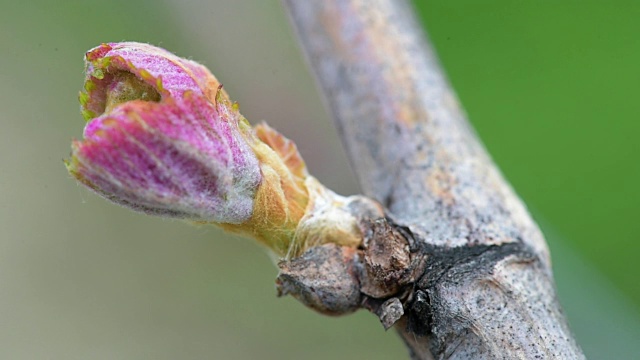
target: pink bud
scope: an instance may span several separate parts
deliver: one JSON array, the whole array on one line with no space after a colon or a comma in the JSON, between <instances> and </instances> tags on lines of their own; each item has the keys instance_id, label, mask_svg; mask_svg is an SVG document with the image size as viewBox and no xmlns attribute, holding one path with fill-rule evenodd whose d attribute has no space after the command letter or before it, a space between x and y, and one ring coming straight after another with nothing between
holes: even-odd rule
<instances>
[{"instance_id":1,"label":"pink bud","mask_svg":"<svg viewBox=\"0 0 640 360\"><path fill-rule=\"evenodd\" d=\"M136 43L102 44L87 53L85 91L80 97L83 113L89 119L84 132L84 140L72 142L72 158L67 163L68 170L81 182L107 199L138 211L159 215L218 223L239 224L248 220L252 215L255 193L261 181L260 167L249 143L253 139L249 125L227 98L216 79L203 66L149 45Z\"/></svg>"},{"instance_id":2,"label":"pink bud","mask_svg":"<svg viewBox=\"0 0 640 360\"><path fill-rule=\"evenodd\" d=\"M331 243L355 248L362 242L362 235L348 209L353 199L342 197L330 191L308 174L305 164L294 143L264 123L252 128L238 110L237 104L232 104L216 78L204 66L149 45L128 42L104 44L87 52L85 86L80 96L81 110L87 121L83 140L73 142L71 158L66 163L68 171L80 182L108 200L137 211L157 215L218 224L223 228L258 240L279 256L289 258L300 255L310 247Z\"/></svg>"}]
</instances>

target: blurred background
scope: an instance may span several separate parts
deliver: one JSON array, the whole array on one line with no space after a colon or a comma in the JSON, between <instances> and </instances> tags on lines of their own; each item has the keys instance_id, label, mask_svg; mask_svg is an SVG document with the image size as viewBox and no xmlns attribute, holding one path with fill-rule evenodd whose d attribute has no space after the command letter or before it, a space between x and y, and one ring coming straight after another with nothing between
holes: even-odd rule
<instances>
[{"instance_id":1,"label":"blurred background","mask_svg":"<svg viewBox=\"0 0 640 360\"><path fill-rule=\"evenodd\" d=\"M359 192L331 122L298 48L279 1L151 1L133 0L49 2L0 0L0 331L0 359L405 359L406 351L394 332L385 333L376 318L364 312L341 318L327 318L311 312L291 298L276 298L273 284L277 269L259 246L215 229L143 216L112 205L78 186L66 172L61 160L69 155L71 138L80 138L84 123L78 111L77 94L83 84L83 52L103 42L133 40L158 45L207 65L219 78L251 122L265 120L296 141L313 174L342 195ZM541 225L551 246L559 296L579 341L590 359L637 358L640 353L640 284L637 258L640 254L640 166L640 103L637 99L640 76L640 3L631 1L484 1L416 1L416 12L429 31L443 63L473 123L496 161Z\"/></svg>"}]
</instances>

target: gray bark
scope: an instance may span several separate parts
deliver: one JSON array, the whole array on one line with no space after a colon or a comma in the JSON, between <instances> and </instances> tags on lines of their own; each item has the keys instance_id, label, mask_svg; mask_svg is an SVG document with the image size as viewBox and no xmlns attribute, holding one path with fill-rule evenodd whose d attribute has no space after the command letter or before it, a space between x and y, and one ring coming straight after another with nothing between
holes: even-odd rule
<instances>
[{"instance_id":1,"label":"gray bark","mask_svg":"<svg viewBox=\"0 0 640 360\"><path fill-rule=\"evenodd\" d=\"M379 315L385 326L394 326L407 345L413 359L542 359L574 359L585 358L570 331L555 294L548 249L543 236L524 206L495 166L470 126L438 62L435 54L407 4L398 0L332 0L318 1L284 0L300 42L332 113L365 195L378 201L387 209L387 219L408 241L414 258L423 259L420 266L413 264L409 285L403 284L403 295L375 297L382 303L362 304Z\"/></svg>"}]
</instances>

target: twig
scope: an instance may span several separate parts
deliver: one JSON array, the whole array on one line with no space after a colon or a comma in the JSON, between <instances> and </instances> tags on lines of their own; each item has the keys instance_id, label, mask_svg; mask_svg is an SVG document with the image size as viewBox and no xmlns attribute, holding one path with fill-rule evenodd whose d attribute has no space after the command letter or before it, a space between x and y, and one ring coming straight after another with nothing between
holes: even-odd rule
<instances>
[{"instance_id":1,"label":"twig","mask_svg":"<svg viewBox=\"0 0 640 360\"><path fill-rule=\"evenodd\" d=\"M284 0L303 48L324 94L365 194L377 200L389 209L389 216L398 229L403 229L428 260L423 275L414 285L411 294L404 299L404 315L395 325L415 359L446 358L456 359L537 358L571 359L584 357L571 334L556 298L547 246L541 233L521 202L496 168L467 121L429 43L405 2L397 0L346 0L306 1Z\"/></svg>"}]
</instances>

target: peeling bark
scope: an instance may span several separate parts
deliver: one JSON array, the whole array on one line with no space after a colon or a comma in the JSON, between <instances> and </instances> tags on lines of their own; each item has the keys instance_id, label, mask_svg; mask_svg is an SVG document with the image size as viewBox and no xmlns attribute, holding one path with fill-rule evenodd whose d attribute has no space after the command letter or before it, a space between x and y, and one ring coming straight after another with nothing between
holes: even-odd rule
<instances>
[{"instance_id":1,"label":"peeling bark","mask_svg":"<svg viewBox=\"0 0 640 360\"><path fill-rule=\"evenodd\" d=\"M333 314L366 308L378 315L386 329L393 325L408 346L412 359L579 359L585 357L573 338L556 297L548 250L544 238L524 206L495 166L471 128L428 42L406 3L396 0L348 0L304 1L284 0L304 50L324 94L365 194L388 209L382 214L363 214L353 209L365 238L362 248L350 253L333 246L311 249L300 258L281 264L280 289L293 294L312 307ZM325 283L334 277L347 281L341 285ZM333 265L316 253L333 254ZM337 311L326 311L325 299L334 307ZM334 299L348 299L346 305Z\"/></svg>"}]
</instances>

